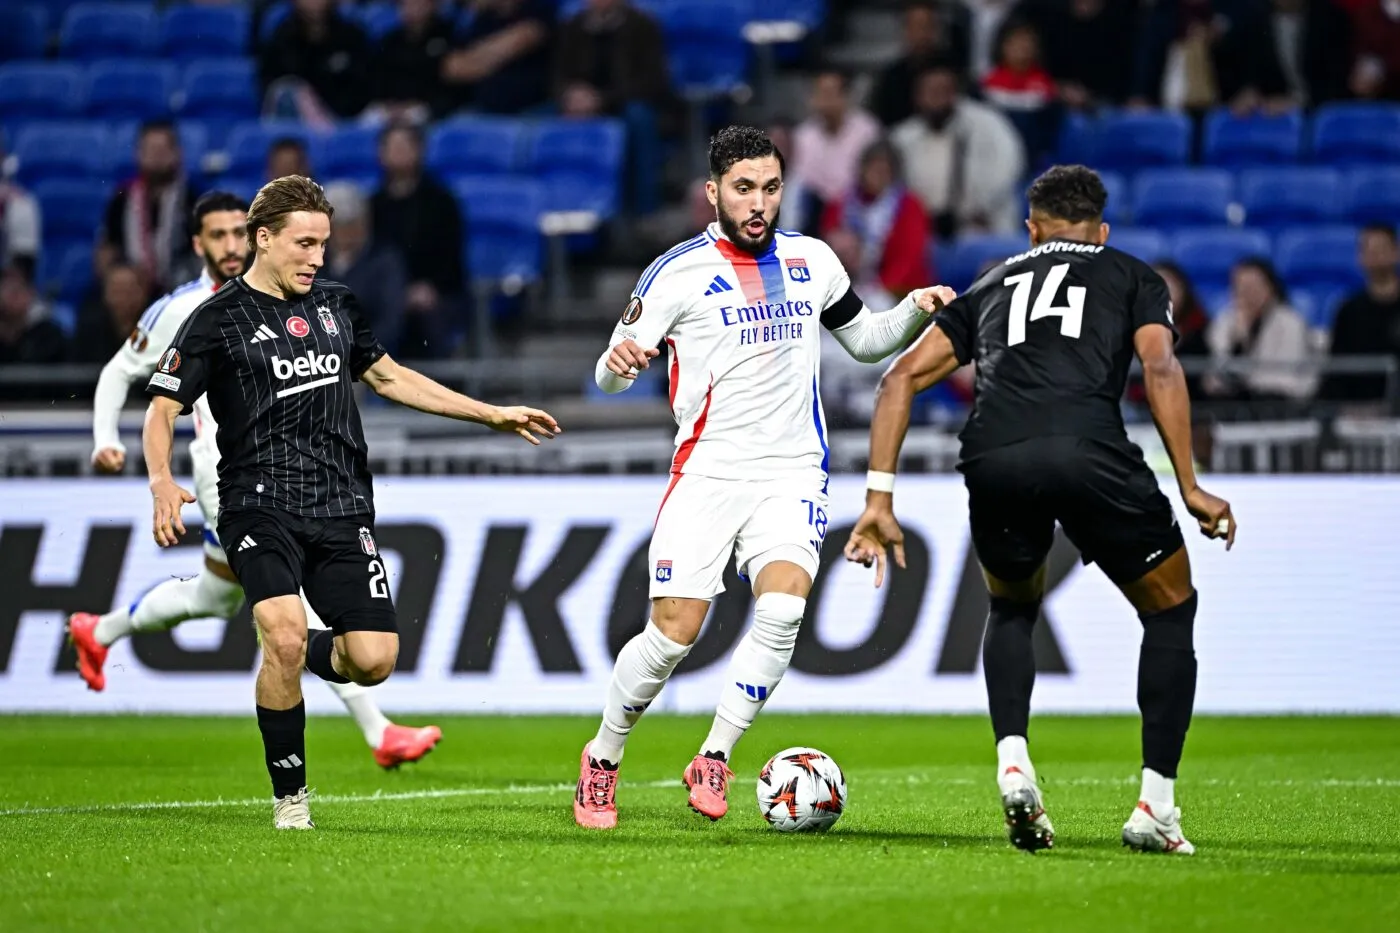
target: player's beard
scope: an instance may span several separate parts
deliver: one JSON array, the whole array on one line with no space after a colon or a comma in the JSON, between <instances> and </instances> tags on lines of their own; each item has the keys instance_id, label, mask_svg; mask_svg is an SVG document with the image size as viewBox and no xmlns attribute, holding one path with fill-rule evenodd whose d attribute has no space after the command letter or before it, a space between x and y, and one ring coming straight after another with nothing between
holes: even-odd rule
<instances>
[{"instance_id":1,"label":"player's beard","mask_svg":"<svg viewBox=\"0 0 1400 933\"><path fill-rule=\"evenodd\" d=\"M236 263L232 262L236 257L226 256L216 262L206 259L205 264L206 272L217 285L221 285L246 271L248 264L246 255ZM226 265L232 269L226 272Z\"/></svg>"},{"instance_id":2,"label":"player's beard","mask_svg":"<svg viewBox=\"0 0 1400 933\"><path fill-rule=\"evenodd\" d=\"M775 211L771 221L764 217L765 225L763 233L756 239L748 235L734 219L721 208L717 208L717 220L725 236L739 248L754 255L760 255L766 252L772 243L777 226L779 211ZM747 220L760 215L751 215Z\"/></svg>"}]
</instances>

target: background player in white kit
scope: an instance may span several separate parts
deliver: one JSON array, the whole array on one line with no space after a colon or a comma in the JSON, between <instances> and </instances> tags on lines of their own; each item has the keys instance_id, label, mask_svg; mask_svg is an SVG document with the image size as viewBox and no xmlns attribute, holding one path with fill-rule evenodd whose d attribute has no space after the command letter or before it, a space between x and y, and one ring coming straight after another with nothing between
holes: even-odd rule
<instances>
[{"instance_id":1,"label":"background player in white kit","mask_svg":"<svg viewBox=\"0 0 1400 933\"><path fill-rule=\"evenodd\" d=\"M840 262L822 241L777 229L785 159L764 133L751 127L728 126L710 144L707 192L718 222L662 255L644 272L596 370L597 384L607 392L622 392L667 342L671 403L679 428L669 484L662 497L650 549L652 611L648 625L618 655L597 736L583 748L574 811L579 826L604 829L616 826L615 785L627 735L695 642L730 555L756 595L753 624L735 650L712 729L684 775L692 808L714 820L726 814L731 751L783 677L790 662L827 526L828 443L818 391L819 322L859 361L876 362L904 346L951 292L940 287L916 291L887 313L872 314L854 292Z\"/></svg>"},{"instance_id":2,"label":"background player in white kit","mask_svg":"<svg viewBox=\"0 0 1400 933\"><path fill-rule=\"evenodd\" d=\"M119 416L131 384L148 381L165 349L189 314L224 283L243 272L247 260L246 203L231 193L209 192L196 201L191 220L193 247L205 264L202 275L158 300L143 314L131 337L101 371L94 402L94 466L102 473L119 473L125 464L125 450L118 433ZM102 616L79 612L70 617L67 630L78 654L79 672L92 691L105 689L104 665L109 646L132 633L168 630L189 619L210 617L231 618L241 607L245 598L217 538L217 428L204 397L194 404L196 438L190 445L197 501L204 515L204 568L196 577L169 580L150 589L128 607L119 607ZM389 768L420 759L433 748L442 735L437 726L418 728L395 725L384 716L367 687L352 684L329 684L354 717L380 766ZM308 621L313 629L326 627L307 606Z\"/></svg>"}]
</instances>

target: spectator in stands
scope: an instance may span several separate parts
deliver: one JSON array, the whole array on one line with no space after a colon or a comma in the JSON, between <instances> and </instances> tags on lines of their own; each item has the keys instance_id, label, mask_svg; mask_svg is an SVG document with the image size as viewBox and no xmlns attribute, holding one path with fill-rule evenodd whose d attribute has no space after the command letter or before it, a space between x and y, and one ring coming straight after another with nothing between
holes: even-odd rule
<instances>
[{"instance_id":1,"label":"spectator in stands","mask_svg":"<svg viewBox=\"0 0 1400 933\"><path fill-rule=\"evenodd\" d=\"M817 218L812 216L803 208L811 202L808 192L808 187L794 167L794 126L790 120L778 119L770 123L767 132L776 149L783 154L786 163L783 182L783 202L781 214L781 225L785 229L812 234L816 232ZM713 221L714 211L706 199L706 208L709 213L709 219Z\"/></svg>"},{"instance_id":2,"label":"spectator in stands","mask_svg":"<svg viewBox=\"0 0 1400 933\"><path fill-rule=\"evenodd\" d=\"M872 97L874 115L886 126L896 125L912 115L915 79L921 71L938 61L950 62L962 75L967 72L969 51L965 38L953 35L943 9L929 0L918 0L906 6L903 19L903 56L884 68L878 77Z\"/></svg>"},{"instance_id":3,"label":"spectator in stands","mask_svg":"<svg viewBox=\"0 0 1400 933\"><path fill-rule=\"evenodd\" d=\"M1346 12L1331 0L1272 0L1270 32L1288 96L1306 105L1312 106L1347 97L1353 58L1352 21Z\"/></svg>"},{"instance_id":4,"label":"spectator in stands","mask_svg":"<svg viewBox=\"0 0 1400 933\"><path fill-rule=\"evenodd\" d=\"M821 235L826 238L836 231L845 230L854 234L858 244L857 263L845 266L853 282L868 304L875 307L891 307L911 290L925 287L934 280L928 265L929 234L927 217L917 198L909 193L903 182L903 169L898 152L883 138L870 145L861 156L857 183L845 197L828 204L822 218Z\"/></svg>"},{"instance_id":5,"label":"spectator in stands","mask_svg":"<svg viewBox=\"0 0 1400 933\"><path fill-rule=\"evenodd\" d=\"M134 332L141 315L148 306L148 287L141 269L130 263L118 262L109 265L102 278L100 291L80 307L72 348L72 358L75 362L106 363Z\"/></svg>"},{"instance_id":6,"label":"spectator in stands","mask_svg":"<svg viewBox=\"0 0 1400 933\"><path fill-rule=\"evenodd\" d=\"M1023 233L1023 212L1017 186L1027 166L1022 142L1008 119L992 106L961 96L957 74L950 66L940 65L921 73L916 86L916 114L897 127L890 137L902 156L911 190L918 196L932 220L935 232L944 239L968 232Z\"/></svg>"},{"instance_id":7,"label":"spectator in stands","mask_svg":"<svg viewBox=\"0 0 1400 933\"><path fill-rule=\"evenodd\" d=\"M970 56L971 78L978 81L994 67L997 39L1005 22L1017 6L1017 0L963 0L969 10Z\"/></svg>"},{"instance_id":8,"label":"spectator in stands","mask_svg":"<svg viewBox=\"0 0 1400 933\"><path fill-rule=\"evenodd\" d=\"M444 67L453 43L455 24L439 12L435 0L398 0L399 24L382 37L376 50L372 70L373 90L371 95L380 116L387 122L406 121L420 123L443 116L452 109L452 97L444 78Z\"/></svg>"},{"instance_id":9,"label":"spectator in stands","mask_svg":"<svg viewBox=\"0 0 1400 933\"><path fill-rule=\"evenodd\" d=\"M141 127L136 146L137 176L120 187L107 206L98 248L95 253L95 269L100 277L111 262L118 260L129 262L140 268L155 297L193 276L188 274L195 260L187 233L187 217L197 194L186 178L183 166L183 154L174 125L167 121L152 121Z\"/></svg>"},{"instance_id":10,"label":"spectator in stands","mask_svg":"<svg viewBox=\"0 0 1400 933\"><path fill-rule=\"evenodd\" d=\"M1137 26L1135 4L1108 0L1054 0L1050 2L1023 2L1017 14L1027 16L1036 24L1043 42L1046 67L1058 86L1061 102L1070 109L1084 111L1121 103L1125 100L1132 77L1133 52Z\"/></svg>"},{"instance_id":11,"label":"spectator in stands","mask_svg":"<svg viewBox=\"0 0 1400 933\"><path fill-rule=\"evenodd\" d=\"M1363 355L1392 355L1400 364L1400 249L1395 228L1373 223L1363 228L1359 236L1358 262L1366 278L1366 287L1348 298L1339 308L1331 330L1331 354L1336 357ZM1326 399L1345 402L1374 402L1385 397L1386 377L1355 374L1331 374L1324 384L1322 395Z\"/></svg>"},{"instance_id":12,"label":"spectator in stands","mask_svg":"<svg viewBox=\"0 0 1400 933\"><path fill-rule=\"evenodd\" d=\"M9 178L0 178L0 268L7 267L14 261L26 263L32 273L36 266L42 242L40 209L37 200L29 192ZM5 158L4 148L0 145L0 164Z\"/></svg>"},{"instance_id":13,"label":"spectator in stands","mask_svg":"<svg viewBox=\"0 0 1400 933\"><path fill-rule=\"evenodd\" d=\"M271 180L291 175L313 176L306 147L302 141L294 137L282 137L275 140L269 145L266 162L266 180Z\"/></svg>"},{"instance_id":14,"label":"spectator in stands","mask_svg":"<svg viewBox=\"0 0 1400 933\"><path fill-rule=\"evenodd\" d=\"M606 113L623 118L627 128L630 209L638 216L653 214L659 203L661 184L660 108L668 98L670 81L663 32L655 19L622 0L589 0L587 7L561 26L555 51L555 91L562 114L573 117L590 117Z\"/></svg>"},{"instance_id":15,"label":"spectator in stands","mask_svg":"<svg viewBox=\"0 0 1400 933\"><path fill-rule=\"evenodd\" d=\"M882 136L882 129L875 117L851 103L849 76L837 69L827 69L816 75L812 85L810 116L797 127L793 135L792 172L802 178L808 190L808 203L803 210L818 217L826 205L844 198L855 185L861 152Z\"/></svg>"},{"instance_id":16,"label":"spectator in stands","mask_svg":"<svg viewBox=\"0 0 1400 933\"><path fill-rule=\"evenodd\" d=\"M1203 360L1211 354L1206 339L1206 333L1210 323L1210 318L1185 270L1173 261L1159 261L1152 266L1162 277L1168 286L1174 324L1178 334L1175 351L1178 358ZM1146 403L1146 394L1140 377L1134 376L1128 387L1128 398L1133 402ZM1201 377L1199 371L1187 371L1186 378L1189 395L1193 398L1202 398Z\"/></svg>"},{"instance_id":17,"label":"spectator in stands","mask_svg":"<svg viewBox=\"0 0 1400 933\"><path fill-rule=\"evenodd\" d=\"M1302 401L1313 397L1319 378L1311 365L1313 357L1306 320L1288 304L1286 290L1269 260L1255 257L1236 263L1231 276L1231 303L1210 324L1205 335L1216 368L1203 379L1202 386L1206 394L1220 400L1258 401L1283 400ZM1242 367L1231 366L1234 362L1244 363Z\"/></svg>"},{"instance_id":18,"label":"spectator in stands","mask_svg":"<svg viewBox=\"0 0 1400 933\"><path fill-rule=\"evenodd\" d=\"M0 273L0 364L38 364L63 362L67 351L65 334L50 318L50 308L42 300L34 286L32 271L24 262L10 262Z\"/></svg>"},{"instance_id":19,"label":"spectator in stands","mask_svg":"<svg viewBox=\"0 0 1400 933\"><path fill-rule=\"evenodd\" d=\"M407 124L391 124L380 134L379 153L384 182L372 199L372 228L375 241L396 246L405 258L409 282L405 295L401 343L408 358L427 358L446 355L448 348L445 336L462 307L464 296L464 235L462 219L454 193L424 169L424 138L420 128Z\"/></svg>"},{"instance_id":20,"label":"spectator in stands","mask_svg":"<svg viewBox=\"0 0 1400 933\"><path fill-rule=\"evenodd\" d=\"M325 273L328 278L342 282L352 289L368 316L378 337L391 354L399 355L405 296L407 289L407 273L403 257L394 245L375 240L372 233L369 199L359 187L350 182L333 182L324 188L327 198L333 208L332 235L327 248Z\"/></svg>"},{"instance_id":21,"label":"spectator in stands","mask_svg":"<svg viewBox=\"0 0 1400 933\"><path fill-rule=\"evenodd\" d=\"M1054 152L1057 142L1060 111L1057 103L1058 91L1054 81L1041 63L1040 37L1034 24L1028 20L1016 20L1007 24L1001 36L996 66L982 78L983 99L1000 109L1011 121L1020 135L1031 164L1038 165Z\"/></svg>"},{"instance_id":22,"label":"spectator in stands","mask_svg":"<svg viewBox=\"0 0 1400 933\"><path fill-rule=\"evenodd\" d=\"M371 89L369 40L362 29L338 11L331 0L294 0L292 13L278 25L259 55L259 77L268 108L278 116L299 118L315 126L328 126L337 118L356 117L368 103Z\"/></svg>"},{"instance_id":23,"label":"spectator in stands","mask_svg":"<svg viewBox=\"0 0 1400 933\"><path fill-rule=\"evenodd\" d=\"M1400 0L1369 0L1354 12L1356 47L1356 59L1350 78L1350 88L1355 97L1371 99L1400 100Z\"/></svg>"},{"instance_id":24,"label":"spectator in stands","mask_svg":"<svg viewBox=\"0 0 1400 933\"><path fill-rule=\"evenodd\" d=\"M549 100L550 66L549 41L553 10L541 0L471 0L470 21L455 48L442 61L442 78L454 89L457 103L473 110L495 114L516 114L539 107Z\"/></svg>"},{"instance_id":25,"label":"spectator in stands","mask_svg":"<svg viewBox=\"0 0 1400 933\"><path fill-rule=\"evenodd\" d=\"M1274 43L1259 40L1271 32L1267 8L1253 0L1161 0L1148 11L1135 53L1134 106L1162 105L1201 114L1222 103L1243 114L1261 108L1271 112L1289 109L1298 103L1290 97Z\"/></svg>"}]
</instances>

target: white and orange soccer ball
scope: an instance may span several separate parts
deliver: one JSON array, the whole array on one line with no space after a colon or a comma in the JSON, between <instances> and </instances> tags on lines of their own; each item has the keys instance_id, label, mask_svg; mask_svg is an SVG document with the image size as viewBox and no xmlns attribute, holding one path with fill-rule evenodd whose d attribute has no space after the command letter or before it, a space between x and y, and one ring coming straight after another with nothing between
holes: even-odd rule
<instances>
[{"instance_id":1,"label":"white and orange soccer ball","mask_svg":"<svg viewBox=\"0 0 1400 933\"><path fill-rule=\"evenodd\" d=\"M843 772L831 757L814 748L794 747L779 752L769 760L760 773L757 785L757 796L760 812L769 825L781 832L801 832L824 831L836 823L846 806L847 788Z\"/></svg>"}]
</instances>

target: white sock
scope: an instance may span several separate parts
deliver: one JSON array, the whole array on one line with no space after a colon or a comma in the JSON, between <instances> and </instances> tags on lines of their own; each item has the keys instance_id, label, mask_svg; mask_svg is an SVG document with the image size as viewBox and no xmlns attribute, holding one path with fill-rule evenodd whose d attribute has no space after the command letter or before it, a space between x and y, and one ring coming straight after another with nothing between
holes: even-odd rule
<instances>
[{"instance_id":1,"label":"white sock","mask_svg":"<svg viewBox=\"0 0 1400 933\"><path fill-rule=\"evenodd\" d=\"M164 631L190 619L207 617L228 618L237 613L243 602L243 591L238 584L218 577L206 570L191 578L171 579L156 586L137 598L128 609L112 611L101 617L94 633L100 644L108 645L135 632Z\"/></svg>"},{"instance_id":2,"label":"white sock","mask_svg":"<svg viewBox=\"0 0 1400 933\"><path fill-rule=\"evenodd\" d=\"M690 646L673 642L650 620L644 630L628 642L619 653L609 685L601 724L590 750L592 758L614 764L620 763L627 736L644 711L659 694L676 666L690 652Z\"/></svg>"},{"instance_id":3,"label":"white sock","mask_svg":"<svg viewBox=\"0 0 1400 933\"><path fill-rule=\"evenodd\" d=\"M1174 787L1175 779L1165 777L1151 769L1145 767L1142 771L1142 786L1140 799L1148 803L1154 813L1161 819L1168 819L1174 809Z\"/></svg>"},{"instance_id":4,"label":"white sock","mask_svg":"<svg viewBox=\"0 0 1400 933\"><path fill-rule=\"evenodd\" d=\"M377 749L383 741L385 731L392 723L379 708L370 688L352 683L342 684L326 682L343 703L356 722L371 749Z\"/></svg>"},{"instance_id":5,"label":"white sock","mask_svg":"<svg viewBox=\"0 0 1400 933\"><path fill-rule=\"evenodd\" d=\"M996 747L998 760L998 775L999 779L1009 768L1014 767L1032 781L1036 781L1035 771L1028 754L1027 741L1024 736L1007 736L998 742Z\"/></svg>"},{"instance_id":6,"label":"white sock","mask_svg":"<svg viewBox=\"0 0 1400 933\"><path fill-rule=\"evenodd\" d=\"M778 685L789 666L807 601L795 595L767 592L755 600L753 624L736 647L728 668L722 694L711 730L701 747L701 754L717 752L729 760L738 741L753 722Z\"/></svg>"}]
</instances>

